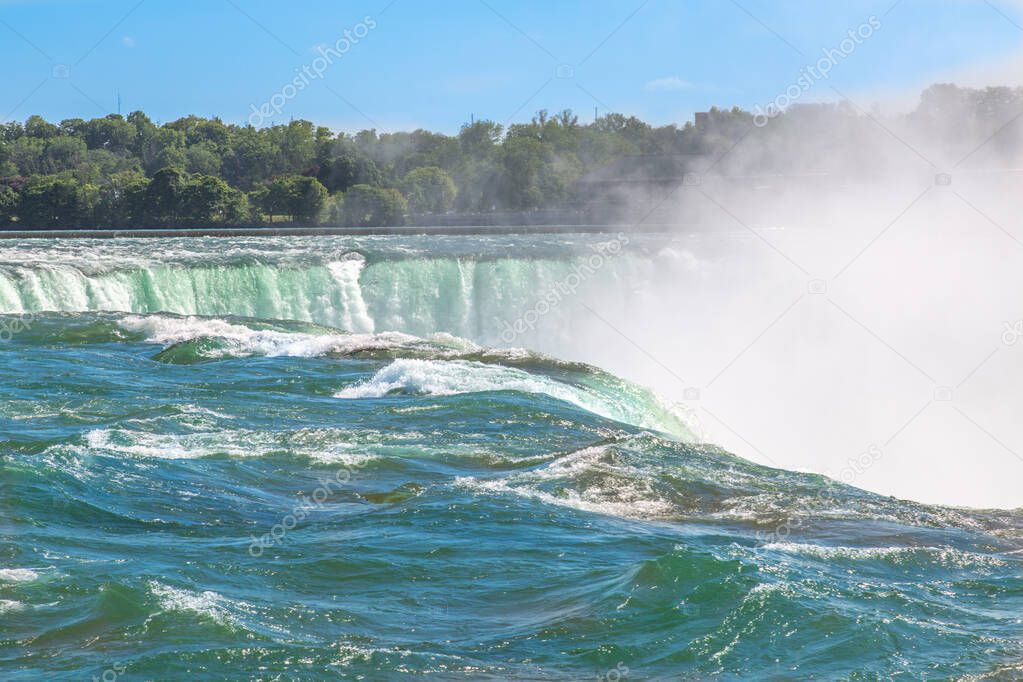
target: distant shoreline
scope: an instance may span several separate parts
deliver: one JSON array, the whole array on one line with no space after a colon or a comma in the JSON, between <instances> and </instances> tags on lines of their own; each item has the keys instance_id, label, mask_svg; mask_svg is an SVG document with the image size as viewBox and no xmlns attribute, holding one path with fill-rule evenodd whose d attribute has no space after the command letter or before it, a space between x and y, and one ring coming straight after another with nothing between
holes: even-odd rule
<instances>
[{"instance_id":1,"label":"distant shoreline","mask_svg":"<svg viewBox=\"0 0 1023 682\"><path fill-rule=\"evenodd\" d=\"M219 238L257 236L413 236L432 235L441 236L464 235L480 236L495 235L571 234L598 234L637 230L645 232L665 232L674 227L666 224L637 226L628 224L610 225L518 225L496 226L431 226L363 227L214 228L93 230L0 230L0 239L86 239L213 237Z\"/></svg>"}]
</instances>

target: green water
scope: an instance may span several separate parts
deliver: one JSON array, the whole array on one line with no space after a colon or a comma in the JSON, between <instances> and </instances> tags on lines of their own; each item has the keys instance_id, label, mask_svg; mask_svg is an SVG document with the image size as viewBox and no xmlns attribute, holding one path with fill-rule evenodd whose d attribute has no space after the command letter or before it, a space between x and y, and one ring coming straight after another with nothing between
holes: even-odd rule
<instances>
[{"instance_id":1,"label":"green water","mask_svg":"<svg viewBox=\"0 0 1023 682\"><path fill-rule=\"evenodd\" d=\"M1023 675L1023 518L1018 513L955 510L884 498L818 476L760 467L703 442L685 411L598 368L500 345L505 326L594 252L572 239L531 237L464 244L464 240L176 240L10 244L0 249L0 307L5 313L0 369L0 679L306 680L311 679L774 679L1015 679ZM622 283L654 266L639 250L606 263L597 277Z\"/></svg>"}]
</instances>

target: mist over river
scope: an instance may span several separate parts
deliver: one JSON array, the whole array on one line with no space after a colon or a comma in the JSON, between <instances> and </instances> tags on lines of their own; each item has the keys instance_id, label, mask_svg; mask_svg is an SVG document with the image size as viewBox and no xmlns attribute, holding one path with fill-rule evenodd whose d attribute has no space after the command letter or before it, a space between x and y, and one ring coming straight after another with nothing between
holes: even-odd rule
<instances>
[{"instance_id":1,"label":"mist over river","mask_svg":"<svg viewBox=\"0 0 1023 682\"><path fill-rule=\"evenodd\" d=\"M1013 459L990 443L968 446L940 430L952 405L977 423L998 423L1007 409L997 401L969 403L971 382L994 386L973 351L988 342L1011 362L997 327L960 319L964 333L927 345L910 334L930 319L919 312L871 318L898 290L860 286L857 297L785 261L747 230L695 234L201 238L5 241L0 246L0 673L4 679L403 679L430 674L436 679L1010 679L1023 674L1023 517ZM806 234L781 228L765 234L801 263ZM969 352L962 363L936 360L941 342Z\"/></svg>"}]
</instances>

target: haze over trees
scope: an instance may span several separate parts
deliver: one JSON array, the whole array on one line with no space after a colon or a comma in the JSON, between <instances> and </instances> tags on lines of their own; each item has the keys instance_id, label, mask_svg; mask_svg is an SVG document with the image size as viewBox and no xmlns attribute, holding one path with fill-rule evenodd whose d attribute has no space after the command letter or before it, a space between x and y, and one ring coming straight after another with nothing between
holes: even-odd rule
<instances>
[{"instance_id":1,"label":"haze over trees","mask_svg":"<svg viewBox=\"0 0 1023 682\"><path fill-rule=\"evenodd\" d=\"M713 166L716 172L753 173L809 171L848 172L875 153L868 144L830 155L823 146L856 131L876 131L877 121L848 105L799 106L761 127L749 111L712 109L692 123L654 127L634 117L613 113L584 124L569 110L552 115L542 110L528 123L504 127L488 119L467 123L454 137L427 131L337 133L302 119L262 129L193 116L158 125L142 112L86 120L75 118L53 123L34 115L23 122L0 124L0 226L7 229L209 227L279 224L375 226L392 225L427 214L568 209L593 200L612 200L613 188L624 183L669 186L684 174ZM964 89L953 85L935 85L923 93L918 109L890 124L904 126L910 135L950 140L968 150L975 140L999 131L1023 111L1023 88ZM743 154L731 152L741 144Z\"/></svg>"}]
</instances>

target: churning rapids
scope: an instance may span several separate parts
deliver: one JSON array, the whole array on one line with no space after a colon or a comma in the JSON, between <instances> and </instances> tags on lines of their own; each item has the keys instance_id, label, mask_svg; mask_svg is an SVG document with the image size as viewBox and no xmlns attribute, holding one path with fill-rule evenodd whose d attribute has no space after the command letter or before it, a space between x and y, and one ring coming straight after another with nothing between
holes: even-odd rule
<instances>
[{"instance_id":1,"label":"churning rapids","mask_svg":"<svg viewBox=\"0 0 1023 682\"><path fill-rule=\"evenodd\" d=\"M668 237L600 236L179 239L47 242L32 240L0 243L0 676L4 679L403 679L430 674L435 679L1016 679L1023 673L1023 514L917 504L871 493L824 476L761 466L708 443L693 411L612 373L630 328L616 310L649 311L657 291L687 281L696 297L709 286L704 263Z\"/></svg>"}]
</instances>

